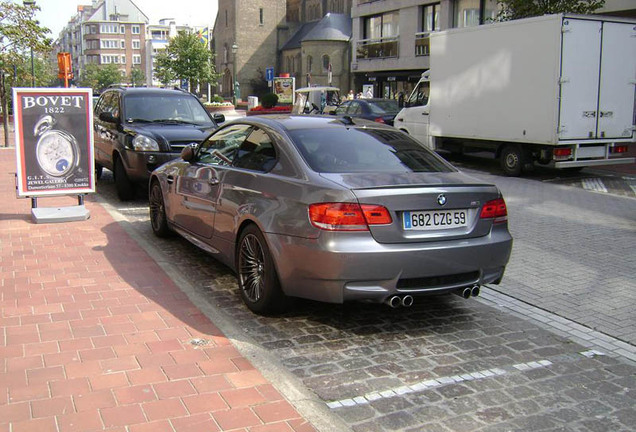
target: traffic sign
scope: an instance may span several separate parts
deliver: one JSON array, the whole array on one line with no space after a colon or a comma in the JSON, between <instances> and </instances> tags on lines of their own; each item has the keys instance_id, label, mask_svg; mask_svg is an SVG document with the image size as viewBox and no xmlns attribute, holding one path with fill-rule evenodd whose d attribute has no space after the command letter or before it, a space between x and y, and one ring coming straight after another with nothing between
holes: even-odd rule
<instances>
[{"instance_id":1,"label":"traffic sign","mask_svg":"<svg viewBox=\"0 0 636 432\"><path fill-rule=\"evenodd\" d=\"M274 77L274 68L272 67L267 67L266 70L266 80L269 81L273 81Z\"/></svg>"}]
</instances>

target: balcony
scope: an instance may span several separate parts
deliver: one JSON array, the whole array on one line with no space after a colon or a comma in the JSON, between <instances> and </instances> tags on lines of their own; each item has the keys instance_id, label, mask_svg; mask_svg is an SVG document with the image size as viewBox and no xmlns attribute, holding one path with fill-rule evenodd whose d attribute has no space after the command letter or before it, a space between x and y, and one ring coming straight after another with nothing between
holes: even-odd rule
<instances>
[{"instance_id":1,"label":"balcony","mask_svg":"<svg viewBox=\"0 0 636 432\"><path fill-rule=\"evenodd\" d=\"M399 36L394 36L392 37L386 37L378 39L372 39L358 40L356 50L358 60L365 59L394 58L398 58L399 48Z\"/></svg>"},{"instance_id":2,"label":"balcony","mask_svg":"<svg viewBox=\"0 0 636 432\"><path fill-rule=\"evenodd\" d=\"M428 32L415 33L415 56L430 56L430 33Z\"/></svg>"}]
</instances>

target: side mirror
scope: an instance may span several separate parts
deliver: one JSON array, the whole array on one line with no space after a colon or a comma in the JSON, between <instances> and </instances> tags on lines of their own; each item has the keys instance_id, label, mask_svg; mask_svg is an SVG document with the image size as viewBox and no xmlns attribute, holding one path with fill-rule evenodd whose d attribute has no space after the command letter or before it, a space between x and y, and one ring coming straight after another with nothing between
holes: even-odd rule
<instances>
[{"instance_id":1,"label":"side mirror","mask_svg":"<svg viewBox=\"0 0 636 432\"><path fill-rule=\"evenodd\" d=\"M212 115L214 116L213 117L214 121L218 124L225 122L225 116L222 114L216 113Z\"/></svg>"},{"instance_id":2,"label":"side mirror","mask_svg":"<svg viewBox=\"0 0 636 432\"><path fill-rule=\"evenodd\" d=\"M118 121L117 117L113 116L114 115L110 112L101 112L99 115L99 119L102 121L110 123L117 123Z\"/></svg>"},{"instance_id":3,"label":"side mirror","mask_svg":"<svg viewBox=\"0 0 636 432\"><path fill-rule=\"evenodd\" d=\"M189 162L193 162L195 159L195 147L192 145L188 145L182 149L180 156L184 161Z\"/></svg>"}]
</instances>

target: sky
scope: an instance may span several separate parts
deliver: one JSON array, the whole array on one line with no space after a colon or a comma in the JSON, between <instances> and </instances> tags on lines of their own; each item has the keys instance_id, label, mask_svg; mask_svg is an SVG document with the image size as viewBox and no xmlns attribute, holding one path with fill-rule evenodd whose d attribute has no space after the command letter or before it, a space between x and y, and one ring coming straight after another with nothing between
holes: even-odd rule
<instances>
[{"instance_id":1,"label":"sky","mask_svg":"<svg viewBox=\"0 0 636 432\"><path fill-rule=\"evenodd\" d=\"M218 0L131 0L149 19L151 24L158 24L159 19L166 18L175 18L178 25L205 26L213 26L218 7ZM40 9L36 16L40 23L51 30L49 37L56 39L63 28L76 13L78 5L87 4L92 4L92 0L35 0ZM12 0L17 3L21 3L21 0Z\"/></svg>"}]
</instances>

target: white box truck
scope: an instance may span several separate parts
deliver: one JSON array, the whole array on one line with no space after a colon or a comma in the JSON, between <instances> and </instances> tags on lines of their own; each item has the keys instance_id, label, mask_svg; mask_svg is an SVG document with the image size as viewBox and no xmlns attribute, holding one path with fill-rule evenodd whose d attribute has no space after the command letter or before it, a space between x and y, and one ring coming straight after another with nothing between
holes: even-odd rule
<instances>
[{"instance_id":1,"label":"white box truck","mask_svg":"<svg viewBox=\"0 0 636 432\"><path fill-rule=\"evenodd\" d=\"M514 176L532 167L534 162L560 168L572 168L634 162L634 158L625 157L629 144L635 142L636 80L636 21L612 17L568 15L559 14L430 33L430 70L425 72L395 120L395 127L407 132L434 150L446 150L459 153L477 150L494 152L506 174Z\"/></svg>"}]
</instances>

